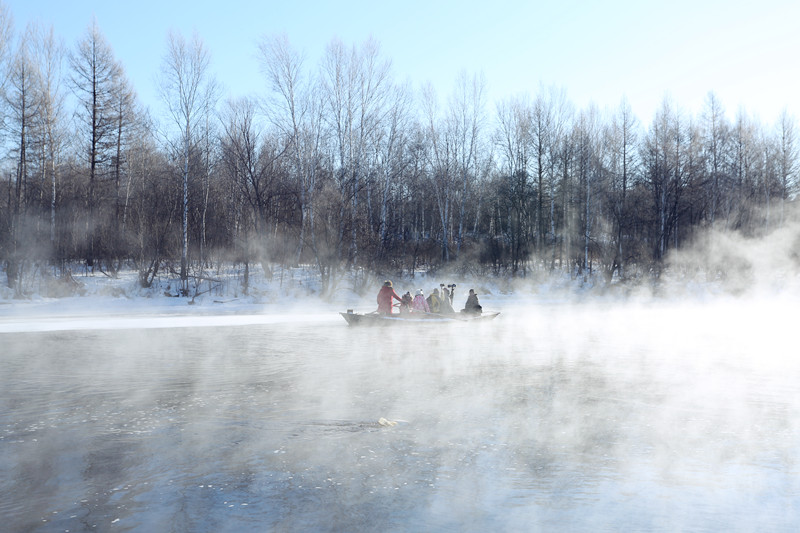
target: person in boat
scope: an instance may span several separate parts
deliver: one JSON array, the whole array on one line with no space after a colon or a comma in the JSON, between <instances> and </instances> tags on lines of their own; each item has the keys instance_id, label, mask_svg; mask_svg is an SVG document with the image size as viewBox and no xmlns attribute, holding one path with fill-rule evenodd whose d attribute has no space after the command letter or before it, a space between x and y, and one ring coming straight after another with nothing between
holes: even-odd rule
<instances>
[{"instance_id":1,"label":"person in boat","mask_svg":"<svg viewBox=\"0 0 800 533\"><path fill-rule=\"evenodd\" d=\"M462 313L475 314L481 314L482 310L482 307L479 302L477 295L474 290L475 289L470 289L466 303Z\"/></svg>"},{"instance_id":2,"label":"person in boat","mask_svg":"<svg viewBox=\"0 0 800 533\"><path fill-rule=\"evenodd\" d=\"M400 314L405 314L410 313L413 300L411 295L408 291L402 296L399 311L400 309Z\"/></svg>"},{"instance_id":3,"label":"person in boat","mask_svg":"<svg viewBox=\"0 0 800 533\"><path fill-rule=\"evenodd\" d=\"M418 289L416 294L412 303L412 312L425 312L429 313L430 309L428 304L424 296L422 289Z\"/></svg>"},{"instance_id":4,"label":"person in boat","mask_svg":"<svg viewBox=\"0 0 800 533\"><path fill-rule=\"evenodd\" d=\"M401 297L394 291L392 283L390 280L386 280L380 290L377 296L378 313L383 314L392 314L392 302L394 298L402 303Z\"/></svg>"},{"instance_id":5,"label":"person in boat","mask_svg":"<svg viewBox=\"0 0 800 533\"><path fill-rule=\"evenodd\" d=\"M442 291L442 297L440 300L440 314L451 314L455 312L452 306L452 298L450 292L447 288L443 286Z\"/></svg>"},{"instance_id":6,"label":"person in boat","mask_svg":"<svg viewBox=\"0 0 800 533\"><path fill-rule=\"evenodd\" d=\"M439 292L438 288L434 288L432 294L426 299L431 313L440 313L441 307L441 301L439 296Z\"/></svg>"}]
</instances>

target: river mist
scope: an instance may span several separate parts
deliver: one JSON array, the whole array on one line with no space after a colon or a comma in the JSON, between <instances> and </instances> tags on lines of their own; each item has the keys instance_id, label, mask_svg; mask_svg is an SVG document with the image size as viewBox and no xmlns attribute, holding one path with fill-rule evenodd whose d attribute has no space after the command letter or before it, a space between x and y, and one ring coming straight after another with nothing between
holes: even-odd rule
<instances>
[{"instance_id":1,"label":"river mist","mask_svg":"<svg viewBox=\"0 0 800 533\"><path fill-rule=\"evenodd\" d=\"M0 509L10 531L99 531L428 530L483 531L491 530L650 531L678 530L791 531L800 520L798 461L800 457L800 366L792 349L794 305L790 299L720 298L690 303L671 301L530 304L507 299L498 318L486 324L372 328L349 327L337 316L290 314L256 324L206 320L193 327L126 327L98 329L75 327L1 333L3 371L0 380ZM483 307L498 307L487 295Z\"/></svg>"}]
</instances>

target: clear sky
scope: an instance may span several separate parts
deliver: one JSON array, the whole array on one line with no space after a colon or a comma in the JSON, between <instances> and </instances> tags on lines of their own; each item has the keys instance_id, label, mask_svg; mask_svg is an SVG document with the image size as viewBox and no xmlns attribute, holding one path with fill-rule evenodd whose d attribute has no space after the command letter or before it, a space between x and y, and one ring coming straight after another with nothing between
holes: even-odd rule
<instances>
[{"instance_id":1,"label":"clear sky","mask_svg":"<svg viewBox=\"0 0 800 533\"><path fill-rule=\"evenodd\" d=\"M83 36L94 15L142 101L157 115L161 109L154 82L166 47L166 34L171 28L188 37L196 30L212 53L212 70L231 96L263 92L265 85L255 56L260 36L282 33L315 65L334 36L349 45L360 44L372 34L381 44L384 55L391 60L397 80L409 80L417 87L430 80L443 99L452 91L458 72L484 73L489 86L490 112L495 101L527 92L534 95L541 84L561 87L579 109L593 102L601 108L617 107L624 95L641 121L648 124L667 94L680 108L697 115L709 91L714 91L731 117L741 107L765 123L772 123L784 107L796 116L800 94L800 0L684 0L656 1L638 0L460 1L413 0L391 3L371 1L330 2L297 0L272 1L142 0L7 0L19 33L32 20L51 25L71 48Z\"/></svg>"}]
</instances>

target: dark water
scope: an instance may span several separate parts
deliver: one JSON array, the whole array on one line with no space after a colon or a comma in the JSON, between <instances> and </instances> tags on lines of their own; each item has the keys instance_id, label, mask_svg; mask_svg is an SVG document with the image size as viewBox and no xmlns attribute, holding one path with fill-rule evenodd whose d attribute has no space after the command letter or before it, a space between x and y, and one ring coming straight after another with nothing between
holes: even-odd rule
<instances>
[{"instance_id":1,"label":"dark water","mask_svg":"<svg viewBox=\"0 0 800 533\"><path fill-rule=\"evenodd\" d=\"M267 324L140 329L98 329L0 334L0 530L7 531L584 531L795 531L800 521L800 368L794 347L793 316L769 305L552 306L510 309L488 324L364 329L347 327L343 320L278 320ZM381 417L398 424L380 425Z\"/></svg>"}]
</instances>

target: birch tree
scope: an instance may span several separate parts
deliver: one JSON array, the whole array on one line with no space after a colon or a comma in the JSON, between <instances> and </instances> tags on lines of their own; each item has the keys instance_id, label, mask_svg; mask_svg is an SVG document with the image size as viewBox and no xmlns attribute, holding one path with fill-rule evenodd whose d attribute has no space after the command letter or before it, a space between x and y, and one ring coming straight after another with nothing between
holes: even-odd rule
<instances>
[{"instance_id":1,"label":"birch tree","mask_svg":"<svg viewBox=\"0 0 800 533\"><path fill-rule=\"evenodd\" d=\"M780 187L780 195L781 203L779 224L782 224L786 219L786 203L790 198L795 189L797 182L798 160L798 149L795 128L795 120L789 115L788 111L784 109L779 116L777 124L778 152L778 172Z\"/></svg>"},{"instance_id":2,"label":"birch tree","mask_svg":"<svg viewBox=\"0 0 800 533\"><path fill-rule=\"evenodd\" d=\"M39 162L42 186L49 185L50 193L50 243L52 252L56 251L56 214L58 171L62 148L65 142L65 129L62 124L65 98L61 87L62 79L62 67L65 51L62 41L56 37L53 27L46 29L37 27L34 49L40 77L40 97L41 107L39 115L42 140L40 147Z\"/></svg>"},{"instance_id":3,"label":"birch tree","mask_svg":"<svg viewBox=\"0 0 800 533\"><path fill-rule=\"evenodd\" d=\"M473 75L471 80L463 70L457 78L455 90L450 101L450 125L454 131L452 132L455 163L460 183L461 192L459 202L458 225L456 244L456 254L458 255L462 246L468 191L472 183L476 179L477 161L482 148L482 131L485 119L484 115L486 82L482 75Z\"/></svg>"},{"instance_id":4,"label":"birch tree","mask_svg":"<svg viewBox=\"0 0 800 533\"><path fill-rule=\"evenodd\" d=\"M456 169L454 164L455 140L452 135L453 129L448 127L446 121L441 118L437 96L432 86L428 85L424 88L423 99L425 122L426 140L430 147L426 154L428 158L428 167L427 172L434 194L441 227L441 240L442 260L446 262L450 261L451 219L454 200L454 191L457 185L457 179Z\"/></svg>"},{"instance_id":5,"label":"birch tree","mask_svg":"<svg viewBox=\"0 0 800 533\"><path fill-rule=\"evenodd\" d=\"M180 277L184 294L188 294L188 239L189 185L194 176L190 176L190 154L203 123L204 114L214 107L217 97L217 84L210 72L211 55L199 35L195 33L188 42L180 33L170 32L167 38L167 50L162 61L159 89L169 115L177 129L177 140L176 145L180 150L182 185L182 236Z\"/></svg>"},{"instance_id":6,"label":"birch tree","mask_svg":"<svg viewBox=\"0 0 800 533\"><path fill-rule=\"evenodd\" d=\"M113 124L110 169L114 185L114 213L113 218L115 222L112 233L112 248L113 256L119 261L123 255L124 233L124 214L125 200L122 186L126 164L127 152L133 136L140 129L136 127L137 115L135 94L121 68L120 74L117 78L111 103L111 117Z\"/></svg>"},{"instance_id":7,"label":"birch tree","mask_svg":"<svg viewBox=\"0 0 800 533\"><path fill-rule=\"evenodd\" d=\"M379 43L370 37L360 48L354 46L349 51L340 40L333 40L327 48L322 68L322 79L326 105L326 116L335 138L335 152L337 156L337 174L343 201L350 203L350 228L349 263L358 264L359 202L360 192L368 171L367 166L370 154L375 152L375 141L386 115L389 111L388 100L392 86L390 74L391 63L381 58Z\"/></svg>"},{"instance_id":8,"label":"birch tree","mask_svg":"<svg viewBox=\"0 0 800 533\"><path fill-rule=\"evenodd\" d=\"M265 107L268 118L283 138L291 161L291 172L297 187L301 217L299 237L296 250L296 261L300 262L304 255L305 246L309 243L326 289L335 268L331 250L326 246L318 246L314 224L317 181L322 155L322 104L317 80L304 72L304 56L292 47L287 37L283 35L263 37L258 45L258 57L262 72L266 79L269 92Z\"/></svg>"},{"instance_id":9,"label":"birch tree","mask_svg":"<svg viewBox=\"0 0 800 533\"><path fill-rule=\"evenodd\" d=\"M384 126L381 130L377 143L379 148L376 155L378 171L381 177L379 224L378 232L381 258L385 253L388 244L387 240L390 192L392 185L397 182L399 177L404 171L407 164L407 158L405 154L410 134L410 128L411 96L409 88L405 86L395 86L392 91L391 102Z\"/></svg>"}]
</instances>

